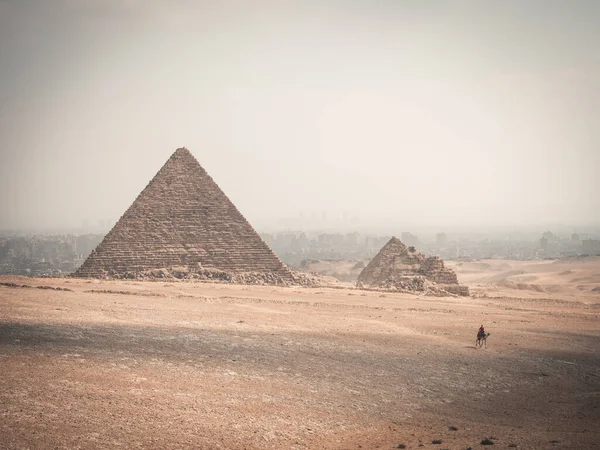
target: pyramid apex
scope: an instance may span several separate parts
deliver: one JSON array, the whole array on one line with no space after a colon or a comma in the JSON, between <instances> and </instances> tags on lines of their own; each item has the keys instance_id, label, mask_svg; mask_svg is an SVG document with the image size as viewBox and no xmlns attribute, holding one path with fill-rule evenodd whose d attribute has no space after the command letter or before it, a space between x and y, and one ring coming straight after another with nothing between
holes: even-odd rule
<instances>
[{"instance_id":1,"label":"pyramid apex","mask_svg":"<svg viewBox=\"0 0 600 450\"><path fill-rule=\"evenodd\" d=\"M393 237L388 242L388 244L393 244L391 243L398 244L404 245L400 239L395 236L391 236Z\"/></svg>"},{"instance_id":2,"label":"pyramid apex","mask_svg":"<svg viewBox=\"0 0 600 450\"><path fill-rule=\"evenodd\" d=\"M185 154L191 154L191 152L185 147L179 147L174 153L174 155L180 154L178 155Z\"/></svg>"},{"instance_id":3,"label":"pyramid apex","mask_svg":"<svg viewBox=\"0 0 600 450\"><path fill-rule=\"evenodd\" d=\"M197 162L197 161L193 154L185 147L180 147L172 154L169 160L175 160L192 161Z\"/></svg>"}]
</instances>

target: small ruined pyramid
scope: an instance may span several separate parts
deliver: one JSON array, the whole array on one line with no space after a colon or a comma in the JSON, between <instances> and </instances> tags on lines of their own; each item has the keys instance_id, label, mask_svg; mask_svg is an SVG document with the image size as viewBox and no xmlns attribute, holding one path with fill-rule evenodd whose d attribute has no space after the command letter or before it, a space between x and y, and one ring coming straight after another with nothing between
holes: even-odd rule
<instances>
[{"instance_id":1,"label":"small ruined pyramid","mask_svg":"<svg viewBox=\"0 0 600 450\"><path fill-rule=\"evenodd\" d=\"M361 288L372 288L421 292L429 290L433 291L444 292L460 295L469 295L468 287L459 285L455 272L445 267L443 261L438 257L427 257L413 249L409 249L397 237L392 237L390 241L385 245L363 270L358 277L357 286Z\"/></svg>"},{"instance_id":2,"label":"small ruined pyramid","mask_svg":"<svg viewBox=\"0 0 600 450\"><path fill-rule=\"evenodd\" d=\"M189 151L185 148L179 148L172 155L103 240L73 276L94 278L101 277L134 278L152 273L162 277L175 267L178 273L220 273L222 279L239 274L260 274L264 283L278 284L292 281L292 274L266 244Z\"/></svg>"}]
</instances>

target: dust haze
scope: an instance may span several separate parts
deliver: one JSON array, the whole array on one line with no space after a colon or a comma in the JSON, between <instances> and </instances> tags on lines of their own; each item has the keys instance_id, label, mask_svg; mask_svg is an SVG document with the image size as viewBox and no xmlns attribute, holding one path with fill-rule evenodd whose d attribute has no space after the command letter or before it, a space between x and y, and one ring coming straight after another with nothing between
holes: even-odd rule
<instances>
[{"instance_id":1,"label":"dust haze","mask_svg":"<svg viewBox=\"0 0 600 450\"><path fill-rule=\"evenodd\" d=\"M176 148L186 145L252 224L265 229L283 218L322 213L355 217L363 226L385 223L407 226L522 225L545 223L592 224L600 223L599 181L600 51L600 6L594 1L321 2L266 2L66 1L0 1L0 229L80 226L84 221L114 223Z\"/></svg>"}]
</instances>

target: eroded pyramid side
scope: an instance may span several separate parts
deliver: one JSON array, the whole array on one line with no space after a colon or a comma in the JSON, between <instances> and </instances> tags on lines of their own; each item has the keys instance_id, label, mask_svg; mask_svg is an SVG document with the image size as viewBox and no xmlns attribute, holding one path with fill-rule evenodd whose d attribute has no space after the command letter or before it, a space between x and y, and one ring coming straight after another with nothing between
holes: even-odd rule
<instances>
[{"instance_id":1,"label":"eroded pyramid side","mask_svg":"<svg viewBox=\"0 0 600 450\"><path fill-rule=\"evenodd\" d=\"M422 292L429 290L434 291L441 291L459 295L469 295L468 287L460 285L455 272L444 266L444 262L438 257L426 257L415 249L406 247L398 238L392 237L390 241L386 244L361 272L357 281L357 287Z\"/></svg>"}]
</instances>

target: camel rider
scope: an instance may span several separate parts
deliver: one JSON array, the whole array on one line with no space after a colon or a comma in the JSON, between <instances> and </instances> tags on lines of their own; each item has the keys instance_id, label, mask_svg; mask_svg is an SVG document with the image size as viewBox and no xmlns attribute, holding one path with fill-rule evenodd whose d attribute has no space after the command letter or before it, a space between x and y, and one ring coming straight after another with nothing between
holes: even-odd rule
<instances>
[{"instance_id":1,"label":"camel rider","mask_svg":"<svg viewBox=\"0 0 600 450\"><path fill-rule=\"evenodd\" d=\"M483 325L481 325L478 332L478 336L483 339L485 332Z\"/></svg>"}]
</instances>

